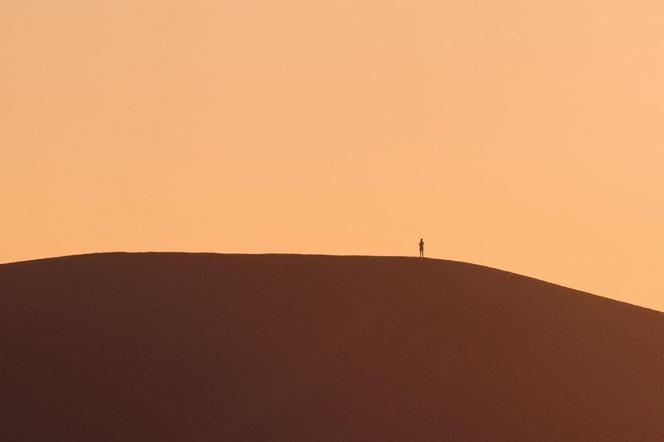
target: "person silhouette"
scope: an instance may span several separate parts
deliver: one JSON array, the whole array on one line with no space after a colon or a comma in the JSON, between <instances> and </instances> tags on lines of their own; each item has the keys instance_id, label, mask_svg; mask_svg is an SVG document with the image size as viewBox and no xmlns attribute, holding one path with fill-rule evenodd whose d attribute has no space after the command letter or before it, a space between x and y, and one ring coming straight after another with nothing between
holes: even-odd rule
<instances>
[{"instance_id":1,"label":"person silhouette","mask_svg":"<svg viewBox=\"0 0 664 442\"><path fill-rule=\"evenodd\" d=\"M424 257L424 242L422 238L421 238L419 242L419 256L420 258Z\"/></svg>"}]
</instances>

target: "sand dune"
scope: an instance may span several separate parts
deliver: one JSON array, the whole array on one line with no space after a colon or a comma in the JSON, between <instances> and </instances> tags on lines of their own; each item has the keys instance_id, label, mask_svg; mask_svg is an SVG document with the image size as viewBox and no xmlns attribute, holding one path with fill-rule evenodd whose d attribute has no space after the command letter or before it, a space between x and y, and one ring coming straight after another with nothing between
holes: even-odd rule
<instances>
[{"instance_id":1,"label":"sand dune","mask_svg":"<svg viewBox=\"0 0 664 442\"><path fill-rule=\"evenodd\" d=\"M0 265L1 441L429 441L438 440L461 441L659 441L664 440L664 314L505 272L468 264L428 259L278 255L130 254L113 253L69 257Z\"/></svg>"}]
</instances>

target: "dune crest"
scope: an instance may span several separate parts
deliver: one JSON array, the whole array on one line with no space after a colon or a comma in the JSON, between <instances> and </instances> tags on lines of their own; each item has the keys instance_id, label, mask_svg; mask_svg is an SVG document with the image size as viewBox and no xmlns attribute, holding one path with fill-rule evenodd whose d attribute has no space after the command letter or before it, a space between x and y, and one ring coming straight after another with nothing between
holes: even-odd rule
<instances>
[{"instance_id":1,"label":"dune crest","mask_svg":"<svg viewBox=\"0 0 664 442\"><path fill-rule=\"evenodd\" d=\"M480 440L503 441L619 440L664 441L664 314L494 269L455 262L415 258L155 253L135 254L111 253L67 257L0 265L0 353L2 357L2 440L39 441L147 441Z\"/></svg>"}]
</instances>

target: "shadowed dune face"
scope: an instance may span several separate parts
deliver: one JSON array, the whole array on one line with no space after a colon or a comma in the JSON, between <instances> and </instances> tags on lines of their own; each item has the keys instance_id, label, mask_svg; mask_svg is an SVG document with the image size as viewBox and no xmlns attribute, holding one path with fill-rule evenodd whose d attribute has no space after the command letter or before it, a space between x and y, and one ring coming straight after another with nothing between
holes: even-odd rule
<instances>
[{"instance_id":1,"label":"shadowed dune face","mask_svg":"<svg viewBox=\"0 0 664 442\"><path fill-rule=\"evenodd\" d=\"M67 441L430 440L664 440L664 315L505 272L466 264L426 259L273 255L155 254L100 254L0 265L0 352L2 356L2 440Z\"/></svg>"}]
</instances>

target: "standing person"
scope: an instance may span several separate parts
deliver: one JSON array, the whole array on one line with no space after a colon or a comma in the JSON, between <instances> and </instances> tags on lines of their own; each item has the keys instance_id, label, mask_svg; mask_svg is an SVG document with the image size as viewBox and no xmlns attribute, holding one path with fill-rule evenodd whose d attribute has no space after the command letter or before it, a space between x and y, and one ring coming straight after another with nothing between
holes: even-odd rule
<instances>
[{"instance_id":1,"label":"standing person","mask_svg":"<svg viewBox=\"0 0 664 442\"><path fill-rule=\"evenodd\" d=\"M420 258L424 257L424 242L422 238L421 238L419 242L419 256Z\"/></svg>"}]
</instances>

